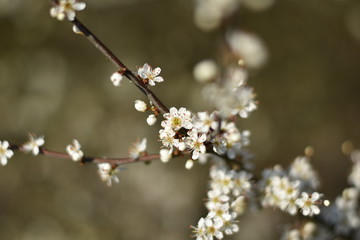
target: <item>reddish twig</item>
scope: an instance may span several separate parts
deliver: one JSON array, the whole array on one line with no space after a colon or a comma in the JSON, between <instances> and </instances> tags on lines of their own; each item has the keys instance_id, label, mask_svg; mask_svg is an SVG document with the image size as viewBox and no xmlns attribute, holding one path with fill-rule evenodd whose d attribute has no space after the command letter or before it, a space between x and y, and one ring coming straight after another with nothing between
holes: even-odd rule
<instances>
[{"instance_id":1,"label":"reddish twig","mask_svg":"<svg viewBox=\"0 0 360 240\"><path fill-rule=\"evenodd\" d=\"M116 66L118 67L120 72L125 76L137 87L141 90L158 110L163 114L169 112L169 110L157 97L148 87L143 81L143 80L136 75L126 67L120 59L94 34L83 24L76 18L72 22L78 29L97 49L108 59Z\"/></svg>"},{"instance_id":2,"label":"reddish twig","mask_svg":"<svg viewBox=\"0 0 360 240\"><path fill-rule=\"evenodd\" d=\"M85 156L80 160L78 161L84 164L89 163L108 163L112 165L120 165L133 163L140 162L148 162L153 160L160 159L160 155L158 154L147 154L136 159L130 158L115 158L97 157L93 157ZM50 157L63 159L67 159L71 160L72 159L70 155L66 153L62 152L59 152L48 149L44 147L40 147L39 150L39 154ZM21 145L11 144L9 149L16 150L21 152L25 152Z\"/></svg>"}]
</instances>

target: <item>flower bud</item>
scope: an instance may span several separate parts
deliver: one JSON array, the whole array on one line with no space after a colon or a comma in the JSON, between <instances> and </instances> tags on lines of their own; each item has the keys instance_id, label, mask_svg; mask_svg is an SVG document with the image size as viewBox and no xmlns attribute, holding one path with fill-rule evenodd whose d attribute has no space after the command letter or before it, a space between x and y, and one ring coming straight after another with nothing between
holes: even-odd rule
<instances>
[{"instance_id":1,"label":"flower bud","mask_svg":"<svg viewBox=\"0 0 360 240\"><path fill-rule=\"evenodd\" d=\"M123 78L123 76L118 72L116 72L112 74L110 79L111 79L112 82L114 86L118 87L118 85L119 87Z\"/></svg>"},{"instance_id":2,"label":"flower bud","mask_svg":"<svg viewBox=\"0 0 360 240\"><path fill-rule=\"evenodd\" d=\"M147 121L148 125L152 126L153 125L155 124L157 120L154 114L150 114L152 115L149 115L146 121Z\"/></svg>"},{"instance_id":3,"label":"flower bud","mask_svg":"<svg viewBox=\"0 0 360 240\"><path fill-rule=\"evenodd\" d=\"M143 101L140 100L136 100L135 103L135 109L140 112L145 112L147 109L147 104Z\"/></svg>"},{"instance_id":4,"label":"flower bud","mask_svg":"<svg viewBox=\"0 0 360 240\"><path fill-rule=\"evenodd\" d=\"M195 162L191 159L190 159L186 161L185 168L189 170L193 167L194 163Z\"/></svg>"}]
</instances>

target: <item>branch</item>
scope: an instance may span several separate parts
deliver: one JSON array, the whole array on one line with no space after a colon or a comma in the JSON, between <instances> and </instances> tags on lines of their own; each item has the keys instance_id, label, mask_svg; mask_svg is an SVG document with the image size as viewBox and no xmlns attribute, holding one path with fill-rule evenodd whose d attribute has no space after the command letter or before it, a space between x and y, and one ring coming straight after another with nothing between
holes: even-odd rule
<instances>
[{"instance_id":1,"label":"branch","mask_svg":"<svg viewBox=\"0 0 360 240\"><path fill-rule=\"evenodd\" d=\"M89 163L108 163L112 165L120 165L139 162L146 162L158 159L160 159L160 155L158 154L149 154L140 157L136 159L130 158L121 158L91 157L85 156L79 161L84 164ZM61 152L54 151L40 146L39 151L40 149L39 154L55 158L66 159L72 160L71 156L69 154ZM26 152L21 145L11 144L10 145L10 149L26 153Z\"/></svg>"},{"instance_id":2,"label":"branch","mask_svg":"<svg viewBox=\"0 0 360 240\"><path fill-rule=\"evenodd\" d=\"M119 68L121 73L125 76L137 87L141 90L159 111L163 114L169 112L169 110L157 97L140 78L127 68L122 62L112 51L85 26L76 18L72 22L95 47L108 59L116 66Z\"/></svg>"}]
</instances>

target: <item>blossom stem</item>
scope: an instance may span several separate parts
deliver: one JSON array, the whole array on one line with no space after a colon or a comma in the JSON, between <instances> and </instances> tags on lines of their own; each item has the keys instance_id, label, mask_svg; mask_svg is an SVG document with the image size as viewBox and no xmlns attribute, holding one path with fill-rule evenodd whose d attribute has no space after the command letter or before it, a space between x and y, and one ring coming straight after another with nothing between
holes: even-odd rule
<instances>
[{"instance_id":1,"label":"blossom stem","mask_svg":"<svg viewBox=\"0 0 360 240\"><path fill-rule=\"evenodd\" d=\"M162 101L160 101L157 97L147 86L140 78L127 68L123 62L94 34L83 24L76 18L72 22L93 45L108 59L116 66L120 69L119 71L125 76L137 87L141 90L159 111L163 114L169 112L169 110Z\"/></svg>"},{"instance_id":2,"label":"blossom stem","mask_svg":"<svg viewBox=\"0 0 360 240\"><path fill-rule=\"evenodd\" d=\"M92 157L84 156L81 160L82 164L91 163L107 163L115 165L122 165L131 163L142 162L146 162L158 159L160 159L160 155L158 154L147 154L149 155L140 156L140 157L136 159L130 158L110 158ZM70 155L66 153L54 151L40 146L39 151L40 149L39 154L40 154L51 157L63 159L67 159L71 160L72 159ZM10 147L11 150L16 150L22 152L24 151L22 147L19 145L11 144Z\"/></svg>"}]
</instances>

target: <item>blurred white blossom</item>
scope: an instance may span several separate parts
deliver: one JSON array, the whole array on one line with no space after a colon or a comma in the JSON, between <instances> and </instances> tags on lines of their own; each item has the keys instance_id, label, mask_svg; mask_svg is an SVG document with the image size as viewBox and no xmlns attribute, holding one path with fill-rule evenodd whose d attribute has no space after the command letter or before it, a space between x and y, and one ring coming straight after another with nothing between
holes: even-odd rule
<instances>
[{"instance_id":1,"label":"blurred white blossom","mask_svg":"<svg viewBox=\"0 0 360 240\"><path fill-rule=\"evenodd\" d=\"M71 145L67 145L66 150L67 152L71 157L74 161L78 161L78 160L82 159L83 155L83 152L81 150L81 146L79 142L75 139L74 139L72 144Z\"/></svg>"},{"instance_id":2,"label":"blurred white blossom","mask_svg":"<svg viewBox=\"0 0 360 240\"><path fill-rule=\"evenodd\" d=\"M117 168L113 168L110 163L101 163L99 164L98 165L98 173L100 177L100 179L106 183L109 187L112 186L112 182L118 183L119 181L119 180L116 174L118 172Z\"/></svg>"},{"instance_id":3,"label":"blurred white blossom","mask_svg":"<svg viewBox=\"0 0 360 240\"><path fill-rule=\"evenodd\" d=\"M36 135L30 134L29 137L29 141L25 143L22 147L25 152L32 152L34 156L35 155L38 155L40 150L39 148L45 143L44 137L43 136L39 137L34 136Z\"/></svg>"},{"instance_id":4,"label":"blurred white blossom","mask_svg":"<svg viewBox=\"0 0 360 240\"><path fill-rule=\"evenodd\" d=\"M147 145L147 140L148 139L144 138L140 141L141 140L138 140L131 145L129 149L129 156L134 159L138 159L141 155L145 153Z\"/></svg>"},{"instance_id":5,"label":"blurred white blossom","mask_svg":"<svg viewBox=\"0 0 360 240\"><path fill-rule=\"evenodd\" d=\"M194 78L199 82L202 83L206 83L211 81L215 79L219 73L219 70L217 65L214 60L202 60L202 61L196 64L193 71Z\"/></svg>"},{"instance_id":6,"label":"blurred white blossom","mask_svg":"<svg viewBox=\"0 0 360 240\"><path fill-rule=\"evenodd\" d=\"M5 166L10 158L12 157L14 153L13 152L9 147L10 146L8 142L9 141L0 141L0 164L3 166Z\"/></svg>"},{"instance_id":7,"label":"blurred white blossom","mask_svg":"<svg viewBox=\"0 0 360 240\"><path fill-rule=\"evenodd\" d=\"M268 59L268 52L262 40L254 34L249 33L242 31L232 31L227 34L227 41L234 54L244 61L245 65L250 68L254 68L256 69L262 67Z\"/></svg>"}]
</instances>

